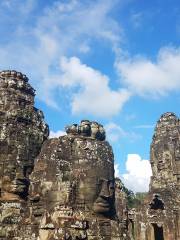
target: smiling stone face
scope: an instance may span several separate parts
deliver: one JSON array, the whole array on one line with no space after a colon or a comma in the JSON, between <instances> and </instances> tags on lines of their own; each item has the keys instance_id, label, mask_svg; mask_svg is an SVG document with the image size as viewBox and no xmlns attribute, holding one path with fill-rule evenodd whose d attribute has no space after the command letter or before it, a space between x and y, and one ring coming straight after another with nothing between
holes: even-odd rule
<instances>
[{"instance_id":1,"label":"smiling stone face","mask_svg":"<svg viewBox=\"0 0 180 240\"><path fill-rule=\"evenodd\" d=\"M8 195L11 199L11 196L15 195L19 196L23 198L28 195L29 180L25 178L17 179L19 178L10 179L9 176L3 176L2 179L2 187L3 197L4 199L8 198ZM15 198L15 197L16 196L12 197ZM14 195L11 195L12 194Z\"/></svg>"},{"instance_id":2,"label":"smiling stone face","mask_svg":"<svg viewBox=\"0 0 180 240\"><path fill-rule=\"evenodd\" d=\"M48 135L48 128L44 121L42 112L35 108L34 107L34 98L35 92L28 82L28 78L24 75L15 71L4 71L0 73L0 156L1 196L1 200L11 200L20 198L24 199L28 196L29 180L29 175L32 171L34 164L34 160L40 150L42 144Z\"/></svg>"},{"instance_id":3,"label":"smiling stone face","mask_svg":"<svg viewBox=\"0 0 180 240\"><path fill-rule=\"evenodd\" d=\"M153 189L165 187L169 185L178 185L179 180L178 180L180 173L180 156L179 151L180 147L179 136L180 122L178 117L174 113L168 112L163 114L157 123L151 146L151 162L153 175L150 187Z\"/></svg>"},{"instance_id":4,"label":"smiling stone face","mask_svg":"<svg viewBox=\"0 0 180 240\"><path fill-rule=\"evenodd\" d=\"M114 178L114 172L113 157L112 150L110 146L106 141L102 141L85 138L76 138L73 143L74 155L73 159L75 159L73 166L73 178L75 183L77 187L76 198L76 203L78 207L85 205L89 209L97 214L110 214L114 206L114 194L113 190ZM98 207L100 208L98 212ZM100 209L101 205L101 211Z\"/></svg>"},{"instance_id":5,"label":"smiling stone face","mask_svg":"<svg viewBox=\"0 0 180 240\"><path fill-rule=\"evenodd\" d=\"M87 239L88 234L97 236L98 226L88 226L94 224L93 218L100 219L107 219L110 228L110 219L115 218L115 213L114 166L114 161L112 149L108 142L104 140L105 136L105 132L102 126L97 123L83 120L80 125L74 124L66 128L67 135L45 141L39 155L36 160L34 170L31 176L31 189L30 193L32 201L32 215L34 220L39 221L40 233L42 237L48 231L54 234L52 237L62 239ZM104 229L104 222L99 226L99 229ZM52 230L45 229L51 224ZM107 233L102 233L102 236L109 234L107 228ZM62 229L61 234L56 230Z\"/></svg>"},{"instance_id":6,"label":"smiling stone face","mask_svg":"<svg viewBox=\"0 0 180 240\"><path fill-rule=\"evenodd\" d=\"M113 216L114 214L115 209L114 208L114 193L115 195L114 181L112 180L101 180L101 190L99 194L97 199L96 200L93 205L93 209L95 213L100 214L106 215L109 216Z\"/></svg>"},{"instance_id":7,"label":"smiling stone face","mask_svg":"<svg viewBox=\"0 0 180 240\"><path fill-rule=\"evenodd\" d=\"M77 210L82 210L86 209L87 214L102 214L110 216L114 216L114 162L112 150L108 142L95 139L90 136L84 135L86 130L90 131L91 122L86 120L81 123L80 128L82 132L83 128L83 134L71 131L65 136L61 137L58 139L50 139L45 143L37 160L32 177L32 188L34 192L31 194L40 194L42 199L46 198L49 202L48 206L52 209L58 206L70 206ZM35 179L35 183L33 183L33 179Z\"/></svg>"}]
</instances>

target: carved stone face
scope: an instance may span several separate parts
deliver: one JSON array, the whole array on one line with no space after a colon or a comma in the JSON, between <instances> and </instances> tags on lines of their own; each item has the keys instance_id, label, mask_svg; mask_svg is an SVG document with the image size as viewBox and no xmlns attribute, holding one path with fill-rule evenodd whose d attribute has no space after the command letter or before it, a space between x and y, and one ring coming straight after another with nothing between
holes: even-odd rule
<instances>
[{"instance_id":1,"label":"carved stone face","mask_svg":"<svg viewBox=\"0 0 180 240\"><path fill-rule=\"evenodd\" d=\"M66 126L65 131L66 129L66 133L71 135L72 136L78 136L96 139L102 141L104 141L106 137L105 130L103 126L104 125L99 124L96 122L91 122L88 120L82 120L80 124L80 125L75 124L68 126Z\"/></svg>"},{"instance_id":2,"label":"carved stone face","mask_svg":"<svg viewBox=\"0 0 180 240\"><path fill-rule=\"evenodd\" d=\"M100 133L99 140L103 140L101 141L105 140L106 136L105 131L102 125L99 124L99 131Z\"/></svg>"},{"instance_id":3,"label":"carved stone face","mask_svg":"<svg viewBox=\"0 0 180 240\"><path fill-rule=\"evenodd\" d=\"M82 120L80 126L80 131L82 136L90 136L91 132L90 122L87 120Z\"/></svg>"},{"instance_id":4,"label":"carved stone face","mask_svg":"<svg viewBox=\"0 0 180 240\"><path fill-rule=\"evenodd\" d=\"M12 164L9 166L9 170L11 170L11 173L7 171L8 172L5 172L2 178L2 197L6 198L6 195L10 197L11 198L10 196L12 193L13 199L14 197L13 195L17 195L17 197L19 196L25 199L28 193L29 183L29 179L25 176L29 174L27 173L25 173L23 168L21 173L19 170L17 173L17 169Z\"/></svg>"},{"instance_id":5,"label":"carved stone face","mask_svg":"<svg viewBox=\"0 0 180 240\"><path fill-rule=\"evenodd\" d=\"M36 196L38 193L43 201L47 201L47 211L53 211L58 208L60 212L64 208L67 210L72 208L79 213L85 211L87 215L92 214L108 216L112 217L115 215L114 208L114 162L112 150L108 142L99 140L95 138L84 136L84 138L81 133L73 135L69 133L65 136L60 137L59 139L51 139L46 141L37 160L33 173L31 177L32 181L32 195ZM98 128L99 132L99 125L95 124Z\"/></svg>"},{"instance_id":6,"label":"carved stone face","mask_svg":"<svg viewBox=\"0 0 180 240\"><path fill-rule=\"evenodd\" d=\"M66 126L66 128L65 129L67 134L71 134L75 135L78 134L79 131L78 126L77 124L74 124L70 126Z\"/></svg>"},{"instance_id":7,"label":"carved stone face","mask_svg":"<svg viewBox=\"0 0 180 240\"><path fill-rule=\"evenodd\" d=\"M105 180L101 180L101 190L98 196L98 197L94 203L93 208L94 212L101 214L108 215L113 215L114 213L114 193L115 195L114 181L112 180L107 180L103 179Z\"/></svg>"},{"instance_id":8,"label":"carved stone face","mask_svg":"<svg viewBox=\"0 0 180 240\"><path fill-rule=\"evenodd\" d=\"M91 125L91 138L92 136L95 140L97 138L99 130L99 126L98 123L94 122L92 122Z\"/></svg>"},{"instance_id":9,"label":"carved stone face","mask_svg":"<svg viewBox=\"0 0 180 240\"><path fill-rule=\"evenodd\" d=\"M26 198L28 194L29 180L29 175L31 172L34 164L34 160L40 150L41 145L48 135L48 128L44 121L42 112L35 108L34 107L34 91L28 82L28 78L24 75L15 71L4 71L0 73L0 148L0 162L2 167L0 169L0 176L2 176L1 183L1 191L2 193L0 197L5 198L9 196L8 200L20 197L21 198Z\"/></svg>"},{"instance_id":10,"label":"carved stone face","mask_svg":"<svg viewBox=\"0 0 180 240\"><path fill-rule=\"evenodd\" d=\"M3 185L4 185L3 189L10 193L19 194L17 195L22 195L22 196L26 194L28 190L29 183L28 179L24 178L25 179L14 179L13 181L9 181L8 177L4 177L3 180Z\"/></svg>"},{"instance_id":11,"label":"carved stone face","mask_svg":"<svg viewBox=\"0 0 180 240\"><path fill-rule=\"evenodd\" d=\"M77 187L76 196L76 200L75 204L78 206L85 204L87 208L91 211L93 211L97 214L101 214L110 216L114 216L114 174L113 157L112 153L111 148L107 142L105 142L90 140L77 139L75 142L75 159L78 159L73 168L73 172Z\"/></svg>"}]
</instances>

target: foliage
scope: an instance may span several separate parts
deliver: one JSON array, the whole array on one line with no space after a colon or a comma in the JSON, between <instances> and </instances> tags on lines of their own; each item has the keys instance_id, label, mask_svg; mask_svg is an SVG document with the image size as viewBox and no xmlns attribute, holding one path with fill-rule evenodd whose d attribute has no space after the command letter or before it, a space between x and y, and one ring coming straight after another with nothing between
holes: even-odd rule
<instances>
[{"instance_id":1,"label":"foliage","mask_svg":"<svg viewBox=\"0 0 180 240\"><path fill-rule=\"evenodd\" d=\"M121 186L121 190L126 194L127 198L127 207L130 208L135 208L141 205L143 202L147 194L146 192L139 192L135 193L131 190L129 190L129 189L125 187L124 183L118 178L114 179L119 182L120 182Z\"/></svg>"}]
</instances>

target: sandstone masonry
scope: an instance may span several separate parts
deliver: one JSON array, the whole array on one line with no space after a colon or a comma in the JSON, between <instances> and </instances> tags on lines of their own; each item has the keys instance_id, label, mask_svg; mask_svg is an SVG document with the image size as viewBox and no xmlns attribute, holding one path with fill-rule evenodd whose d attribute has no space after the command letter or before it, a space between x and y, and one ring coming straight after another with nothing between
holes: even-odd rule
<instances>
[{"instance_id":1,"label":"sandstone masonry","mask_svg":"<svg viewBox=\"0 0 180 240\"><path fill-rule=\"evenodd\" d=\"M112 148L106 140L106 132L101 124L87 120L82 120L80 124L74 124L66 127L66 135L58 138L48 139L49 131L42 112L34 107L35 90L31 87L26 76L16 71L1 71L0 76L0 206L0 240L76 240L80 239L91 240L180 240L180 222L179 218L180 204L180 127L180 120L172 113L166 113L162 115L156 126L151 147L151 163L153 175L151 180L149 193L141 206L136 209L128 209L126 195L123 191L121 181L114 178L114 158Z\"/></svg>"}]
</instances>

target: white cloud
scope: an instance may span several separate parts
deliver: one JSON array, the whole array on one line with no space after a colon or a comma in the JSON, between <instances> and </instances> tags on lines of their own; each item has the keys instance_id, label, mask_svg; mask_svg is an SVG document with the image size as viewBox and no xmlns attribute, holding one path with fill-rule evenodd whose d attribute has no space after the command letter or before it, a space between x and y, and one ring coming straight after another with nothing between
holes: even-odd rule
<instances>
[{"instance_id":1,"label":"white cloud","mask_svg":"<svg viewBox=\"0 0 180 240\"><path fill-rule=\"evenodd\" d=\"M157 97L165 95L174 90L180 90L180 67L179 69L180 61L180 48L166 47L161 48L157 56L157 61L155 62L152 61L143 57L130 58L116 63L116 66L122 81L125 86L133 92L131 93L137 94L143 96Z\"/></svg>"},{"instance_id":2,"label":"white cloud","mask_svg":"<svg viewBox=\"0 0 180 240\"><path fill-rule=\"evenodd\" d=\"M121 5L122 0L117 0L113 1L109 0L83 1L71 0L65 1L52 1L43 8L34 0L25 0L23 6L20 0L11 1L7 0L3 0L0 6L0 23L1 27L0 32L1 37L0 42L0 69L14 69L26 73L29 77L33 85L37 90L37 97L49 105L58 108L64 107L64 101L68 105L66 98L71 94L71 112L76 114L83 113L104 117L111 116L119 112L131 95L136 94L146 96L157 96L166 94L173 90L178 90L180 86L179 76L180 50L171 48L164 48L159 52L156 63L144 58L137 58L117 60L116 67L121 77L121 83L125 87L115 90L111 89L110 79L106 76L91 67L82 64L79 60L82 56L94 50L91 47L95 41L102 44L106 43L117 56L121 58L124 54L120 47L121 41L123 38L123 30L118 22L114 20L111 13L115 7ZM71 75L71 80L62 82L62 78L75 72L75 76ZM64 55L66 57L63 64L61 59ZM83 80L85 72L89 75ZM58 68L60 60L62 69ZM71 69L74 65L79 69ZM76 56L76 58L70 58L70 56ZM133 17L137 19L138 15ZM93 77L91 81L89 76Z\"/></svg>"},{"instance_id":3,"label":"white cloud","mask_svg":"<svg viewBox=\"0 0 180 240\"><path fill-rule=\"evenodd\" d=\"M66 132L62 131L63 130L59 130L55 132L54 131L50 131L49 138L58 138L58 137L66 135Z\"/></svg>"},{"instance_id":4,"label":"white cloud","mask_svg":"<svg viewBox=\"0 0 180 240\"><path fill-rule=\"evenodd\" d=\"M108 0L86 1L69 0L63 3L62 1L53 1L43 9L33 0L26 0L25 5L22 9L20 16L17 14L17 10L11 2L7 0L3 2L11 9L11 15L3 9L4 16L0 20L2 26L13 24L11 30L7 27L0 31L2 37L6 38L5 45L0 41L0 63L1 69L16 69L25 73L29 76L33 85L37 90L37 96L47 104L54 107L59 108L59 101L58 99L68 95L68 89L73 95L73 99L71 99L71 109L74 114L85 113L101 116L110 116L119 112L124 104L129 98L129 92L123 88L116 91L111 90L108 84L110 79L99 72L94 69L82 64L77 58L64 58L64 62L61 60L61 70L58 65L63 56L71 56L81 54L86 54L91 51L91 43L95 40L101 43L108 43L110 48L116 50L122 35L122 30L118 23L112 18L110 13L117 3L120 4L120 0L112 1ZM11 16L15 16L16 20L12 22ZM21 1L15 0L18 7ZM66 76L71 76L68 81L65 80ZM37 16L37 9L39 13ZM61 97L59 92L61 90ZM62 81L63 76L64 82Z\"/></svg>"},{"instance_id":5,"label":"white cloud","mask_svg":"<svg viewBox=\"0 0 180 240\"><path fill-rule=\"evenodd\" d=\"M86 65L81 63L79 59L75 57L68 59L64 57L60 62L60 66L62 74L59 80L59 85L65 87L79 87L77 91L74 92L72 102L72 112L76 114L77 113L83 113L90 114L98 116L111 116L119 112L125 102L129 99L130 95L128 91L124 89L120 89L116 91L110 89L109 84L109 78L98 71Z\"/></svg>"},{"instance_id":6,"label":"white cloud","mask_svg":"<svg viewBox=\"0 0 180 240\"><path fill-rule=\"evenodd\" d=\"M120 126L113 122L109 122L109 123L104 126L104 127L106 131L107 140L111 142L116 142L123 138L123 139L125 138L129 139L129 141L133 142L141 138L141 135L138 134L134 132L130 132L126 131L120 127Z\"/></svg>"},{"instance_id":7,"label":"white cloud","mask_svg":"<svg viewBox=\"0 0 180 240\"><path fill-rule=\"evenodd\" d=\"M135 192L147 192L149 189L150 177L152 174L151 168L149 160L145 160L141 158L138 154L128 154L126 164L126 173L122 175L122 180L123 182L127 188L132 190Z\"/></svg>"}]
</instances>

